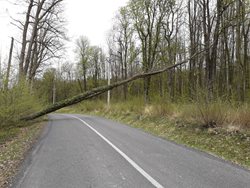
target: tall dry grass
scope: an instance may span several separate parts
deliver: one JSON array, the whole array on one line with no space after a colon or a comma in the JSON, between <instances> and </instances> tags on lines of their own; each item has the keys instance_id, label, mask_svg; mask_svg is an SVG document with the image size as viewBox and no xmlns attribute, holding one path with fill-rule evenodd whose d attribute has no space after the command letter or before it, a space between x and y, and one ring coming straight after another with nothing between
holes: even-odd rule
<instances>
[{"instance_id":1,"label":"tall dry grass","mask_svg":"<svg viewBox=\"0 0 250 188\"><path fill-rule=\"evenodd\" d=\"M80 104L77 108L81 111L89 112L90 111L110 113L118 115L132 115L152 117L161 117L180 120L184 122L195 124L199 125L204 128L211 128L222 127L226 128L232 126L238 129L250 129L250 109L249 105L238 106L218 99L212 102L206 102L205 100L197 102L181 103L172 103L168 101L159 100L153 101L149 104L145 105L143 100L139 98L134 98L127 101L111 102L110 106L107 106L106 102L98 100L86 101Z\"/></svg>"},{"instance_id":2,"label":"tall dry grass","mask_svg":"<svg viewBox=\"0 0 250 188\"><path fill-rule=\"evenodd\" d=\"M229 112L228 119L227 117L228 124L241 129L249 129L250 131L250 106L247 104L240 106L228 110Z\"/></svg>"}]
</instances>

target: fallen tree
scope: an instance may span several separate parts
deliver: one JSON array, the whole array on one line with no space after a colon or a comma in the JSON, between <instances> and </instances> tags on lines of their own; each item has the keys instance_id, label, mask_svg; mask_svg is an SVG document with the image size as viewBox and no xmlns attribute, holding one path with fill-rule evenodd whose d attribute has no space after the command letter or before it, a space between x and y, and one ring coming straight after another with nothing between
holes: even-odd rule
<instances>
[{"instance_id":1,"label":"fallen tree","mask_svg":"<svg viewBox=\"0 0 250 188\"><path fill-rule=\"evenodd\" d=\"M167 71L186 63L191 59L204 51L202 51L195 54L191 57L188 59L176 64L167 67L163 69L149 72L145 73L138 74L132 77L122 81L114 83L110 85L103 86L95 88L92 90L80 94L68 99L61 101L49 106L42 110L38 112L21 118L20 120L26 120L24 121L32 120L60 109L68 106L76 104L84 100L86 100L92 98L101 94L107 91L131 82L136 80L150 76L156 75Z\"/></svg>"}]
</instances>

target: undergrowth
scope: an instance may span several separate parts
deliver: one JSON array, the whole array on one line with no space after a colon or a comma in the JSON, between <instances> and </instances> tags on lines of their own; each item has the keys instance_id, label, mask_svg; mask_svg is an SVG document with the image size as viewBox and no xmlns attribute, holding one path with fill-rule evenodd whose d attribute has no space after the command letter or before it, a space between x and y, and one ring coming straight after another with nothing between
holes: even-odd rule
<instances>
[{"instance_id":1,"label":"undergrowth","mask_svg":"<svg viewBox=\"0 0 250 188\"><path fill-rule=\"evenodd\" d=\"M19 118L26 115L31 113L39 109L40 105L34 94L30 93L30 88L25 84L18 84L11 88L11 89L3 91L0 91L0 129L4 129L6 128L13 127L22 126L24 122L19 121Z\"/></svg>"},{"instance_id":2,"label":"undergrowth","mask_svg":"<svg viewBox=\"0 0 250 188\"><path fill-rule=\"evenodd\" d=\"M231 130L233 126L235 130L242 131L250 131L250 105L246 104L242 105L236 105L221 101L222 100L216 100L212 102L207 103L206 101L201 102L185 103L172 103L168 101L158 101L145 105L142 99L135 98L129 101L117 102L112 103L109 107L105 102L99 100L85 101L73 107L76 111L89 112L100 112L116 114L135 114L140 116L155 117L164 117L170 119L180 119L185 122L191 124L195 124L203 128L223 128Z\"/></svg>"}]
</instances>

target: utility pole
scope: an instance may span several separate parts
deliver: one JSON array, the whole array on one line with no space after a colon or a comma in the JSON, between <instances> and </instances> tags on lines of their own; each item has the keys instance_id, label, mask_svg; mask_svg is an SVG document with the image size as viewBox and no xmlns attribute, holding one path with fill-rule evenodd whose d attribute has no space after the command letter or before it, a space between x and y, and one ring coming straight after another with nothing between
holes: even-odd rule
<instances>
[{"instance_id":1,"label":"utility pole","mask_svg":"<svg viewBox=\"0 0 250 188\"><path fill-rule=\"evenodd\" d=\"M7 90L8 88L9 81L10 71L11 64L12 58L13 49L14 43L14 39L15 38L11 37L11 44L9 54L8 66L7 67L6 79L4 83L4 90Z\"/></svg>"},{"instance_id":2,"label":"utility pole","mask_svg":"<svg viewBox=\"0 0 250 188\"><path fill-rule=\"evenodd\" d=\"M111 75L109 74L111 74L110 65L110 59L108 59L108 85L110 85L110 79ZM108 90L107 97L107 102L108 108L110 105L110 92L112 91Z\"/></svg>"},{"instance_id":3,"label":"utility pole","mask_svg":"<svg viewBox=\"0 0 250 188\"><path fill-rule=\"evenodd\" d=\"M52 90L53 94L52 99L52 103L55 104L56 100L56 90L55 81L55 77L54 75L53 82L53 89Z\"/></svg>"},{"instance_id":4,"label":"utility pole","mask_svg":"<svg viewBox=\"0 0 250 188\"><path fill-rule=\"evenodd\" d=\"M1 54L0 52L0 90L3 88L2 83L2 70L1 65L2 67L1 63L2 65L2 61L1 57L2 59Z\"/></svg>"}]
</instances>

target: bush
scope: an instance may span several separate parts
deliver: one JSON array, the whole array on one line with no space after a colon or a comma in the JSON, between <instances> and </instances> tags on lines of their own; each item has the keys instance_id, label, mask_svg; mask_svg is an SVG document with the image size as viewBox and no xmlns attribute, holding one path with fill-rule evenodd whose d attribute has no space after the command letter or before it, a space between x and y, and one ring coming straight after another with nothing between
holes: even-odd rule
<instances>
[{"instance_id":1,"label":"bush","mask_svg":"<svg viewBox=\"0 0 250 188\"><path fill-rule=\"evenodd\" d=\"M250 109L248 105L244 105L246 106L238 107L240 108L236 111L238 112L235 112L235 121L234 119L233 124L235 124L243 128L250 129Z\"/></svg>"},{"instance_id":2,"label":"bush","mask_svg":"<svg viewBox=\"0 0 250 188\"><path fill-rule=\"evenodd\" d=\"M178 108L180 112L180 118L188 122L193 123L197 123L195 122L197 118L197 108L194 104L190 103L188 104L184 104L179 106Z\"/></svg>"},{"instance_id":3,"label":"bush","mask_svg":"<svg viewBox=\"0 0 250 188\"><path fill-rule=\"evenodd\" d=\"M246 129L250 129L250 107L247 105L243 106L239 106L231 102L226 102L220 99L215 100L207 103L206 99L202 98L195 102L183 103L173 103L166 100L161 99L156 99L146 106L142 98L136 98L136 97L129 100L121 102L117 101L111 101L110 107L108 107L106 101L100 100L95 100L85 101L74 107L78 110L85 112L102 112L114 114L119 115L126 115L133 114L137 116L154 117L166 117L172 120L180 120L188 124L197 125L203 128L215 128L219 126L223 126L223 128L230 129L233 127L239 130L242 128Z\"/></svg>"},{"instance_id":4,"label":"bush","mask_svg":"<svg viewBox=\"0 0 250 188\"><path fill-rule=\"evenodd\" d=\"M196 108L195 109L194 114L196 121L206 128L214 128L218 126L223 125L227 117L228 109L229 106L225 103L219 100L212 102L200 102L196 104Z\"/></svg>"},{"instance_id":5,"label":"bush","mask_svg":"<svg viewBox=\"0 0 250 188\"><path fill-rule=\"evenodd\" d=\"M162 117L164 116L167 117L165 116L171 117L175 116L175 112L176 110L174 104L166 103L162 102L164 103L157 103L150 105L146 105L144 110L144 114L147 115L155 117L160 117L158 116Z\"/></svg>"},{"instance_id":6,"label":"bush","mask_svg":"<svg viewBox=\"0 0 250 188\"><path fill-rule=\"evenodd\" d=\"M26 84L19 84L10 89L6 91L0 91L0 106L1 104L0 113L0 128L8 127L9 126L13 126L17 125L19 121L18 121L21 116L23 116L28 115L28 114L33 112L38 109L39 105L36 99L35 98L34 94L31 94L29 88Z\"/></svg>"},{"instance_id":7,"label":"bush","mask_svg":"<svg viewBox=\"0 0 250 188\"><path fill-rule=\"evenodd\" d=\"M78 108L81 109L79 110L84 112L93 111L98 111L103 110L104 106L104 103L100 100L97 99L93 100L87 100L80 103L79 102Z\"/></svg>"}]
</instances>

